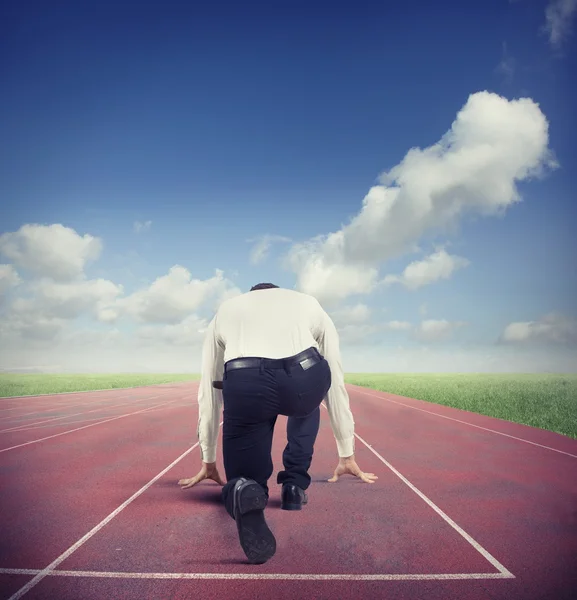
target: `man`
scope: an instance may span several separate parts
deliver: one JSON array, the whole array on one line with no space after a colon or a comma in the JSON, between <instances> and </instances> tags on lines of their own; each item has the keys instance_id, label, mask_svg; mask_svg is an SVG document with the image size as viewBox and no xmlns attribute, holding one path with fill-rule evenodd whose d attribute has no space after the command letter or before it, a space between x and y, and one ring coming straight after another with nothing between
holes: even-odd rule
<instances>
[{"instance_id":1,"label":"man","mask_svg":"<svg viewBox=\"0 0 577 600\"><path fill-rule=\"evenodd\" d=\"M200 471L195 477L178 481L184 490L205 479L211 479L223 486L222 496L227 512L236 522L242 548L251 563L262 564L271 558L276 550L276 541L264 518L264 511L269 495L267 483L273 472L271 449L275 422L279 414L287 416L287 445L283 454L284 470L278 474L277 483L282 484L281 507L286 510L299 510L308 500L306 491L312 481L308 473L319 428L321 402L325 398L339 456L339 462L330 481L335 482L341 475L352 474L367 483L374 483L375 474L361 472L354 458L354 423L345 386L340 356L338 334L332 321L316 299L311 296L269 284L258 284L247 293L223 302L207 330L203 348L201 379L198 396L199 410L198 435L203 463ZM216 450L222 399L212 383L222 380L223 418L223 455L227 484L223 482L216 467Z\"/></svg>"}]
</instances>

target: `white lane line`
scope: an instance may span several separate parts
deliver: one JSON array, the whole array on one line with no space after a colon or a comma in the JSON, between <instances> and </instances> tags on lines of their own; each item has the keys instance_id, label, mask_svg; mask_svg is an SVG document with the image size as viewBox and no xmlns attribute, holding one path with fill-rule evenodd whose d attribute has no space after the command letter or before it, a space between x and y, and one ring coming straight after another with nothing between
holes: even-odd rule
<instances>
[{"instance_id":1,"label":"white lane line","mask_svg":"<svg viewBox=\"0 0 577 600\"><path fill-rule=\"evenodd\" d=\"M97 401L84 401L80 403L71 405L67 402L63 402L57 405L45 406L38 407L33 411L28 413L7 415L0 417L0 420L13 419L19 419L26 416L40 416L44 413L67 409L72 409L95 406L97 402L102 403L106 406L107 402L119 400L126 398L134 398L134 393L119 396L115 396L111 398L95 400ZM159 397L158 395L152 397Z\"/></svg>"},{"instance_id":2,"label":"white lane line","mask_svg":"<svg viewBox=\"0 0 577 600\"><path fill-rule=\"evenodd\" d=\"M32 404L19 404L15 406L0 409L0 413L5 413L9 411L15 411L24 409L29 408L34 408L34 412L40 411L54 405L57 400L45 400L43 404L37 404L33 406ZM69 404L70 400L66 400L60 399L55 406L65 406ZM6 415L1 418L9 418L15 415ZM88 403L84 400L82 404L86 404Z\"/></svg>"},{"instance_id":3,"label":"white lane line","mask_svg":"<svg viewBox=\"0 0 577 600\"><path fill-rule=\"evenodd\" d=\"M79 425L85 423L89 423L100 420L106 417L102 416L98 416L96 417L81 419L73 422L56 424L55 427L63 427L68 426ZM42 425L38 425L31 427L26 428L18 429L18 433L29 431L37 431L43 429L47 429L52 426L49 424Z\"/></svg>"},{"instance_id":4,"label":"white lane line","mask_svg":"<svg viewBox=\"0 0 577 600\"><path fill-rule=\"evenodd\" d=\"M503 577L510 578L516 577L509 571L495 558L446 514L431 500L396 469L359 435L355 433L355 437L362 443L382 462L414 492L422 499L476 550L500 572ZM322 406L326 409L324 401Z\"/></svg>"},{"instance_id":5,"label":"white lane line","mask_svg":"<svg viewBox=\"0 0 577 600\"><path fill-rule=\"evenodd\" d=\"M185 580L301 580L324 581L367 581L426 580L480 580L511 579L502 573L471 573L409 574L307 574L273 573L175 573L86 571L53 570L46 576L99 578L172 580L176 579ZM0 569L0 574L19 575L37 575L43 572L39 570L21 569ZM9 600L20 597L22 596L13 596Z\"/></svg>"},{"instance_id":6,"label":"white lane line","mask_svg":"<svg viewBox=\"0 0 577 600\"><path fill-rule=\"evenodd\" d=\"M115 517L166 473L176 465L199 445L198 442L183 453L168 466L135 493L86 534L64 552L15 593L7 600L16 600L20 598L47 576L54 572L57 566L65 560L111 521ZM222 421L219 426L222 425Z\"/></svg>"},{"instance_id":7,"label":"white lane line","mask_svg":"<svg viewBox=\"0 0 577 600\"><path fill-rule=\"evenodd\" d=\"M55 425L58 427L59 426L63 427L67 425L78 425L82 423L87 423L97 421L104 418L103 416L98 416L90 418L77 420L73 422L62 424ZM39 425L32 427L19 429L18 433L26 431L34 431L51 427L50 423L43 425ZM185 404L179 404L170 406L171 409L187 408L191 408L194 406L188 402ZM164 410L164 405L156 405L152 407L148 413L149 414L153 412L158 411Z\"/></svg>"},{"instance_id":8,"label":"white lane line","mask_svg":"<svg viewBox=\"0 0 577 600\"><path fill-rule=\"evenodd\" d=\"M89 406L93 402L84 400L83 402L71 404L69 402L62 401L57 404L54 404L55 400L43 405L36 406L33 411L19 414L7 414L0 416L0 420L3 420L16 418L33 415L69 407L73 408L85 406ZM15 411L21 411L23 407L20 406L5 409L1 409L0 412ZM103 402L100 399L98 401Z\"/></svg>"},{"instance_id":9,"label":"white lane line","mask_svg":"<svg viewBox=\"0 0 577 600\"><path fill-rule=\"evenodd\" d=\"M463 424L486 431L500 435L535 446L549 450L575 458L577 458L577 455L563 451L544 445L511 435L495 430L477 425L461 420L424 409L415 407L392 399L362 390L355 389L355 392L391 402L411 409L427 413L442 418Z\"/></svg>"},{"instance_id":10,"label":"white lane line","mask_svg":"<svg viewBox=\"0 0 577 600\"><path fill-rule=\"evenodd\" d=\"M96 426L130 416L149 411L155 408L168 405L183 399L179 398L168 402L134 412L128 413L108 419L95 423L70 430L42 438L30 441L17 445L8 448L0 449L0 453L26 446L64 435L88 428Z\"/></svg>"},{"instance_id":11,"label":"white lane line","mask_svg":"<svg viewBox=\"0 0 577 600\"><path fill-rule=\"evenodd\" d=\"M31 428L32 426L41 424L88 414L100 411L114 409L131 405L136 405L141 402L164 397L171 394L161 394L154 396L137 399L130 402L125 402L118 404L100 406L92 410L75 413L59 417L51 417L42 421L38 421L30 423L26 423L6 429L0 430L0 433L8 432L18 430L22 428Z\"/></svg>"}]
</instances>

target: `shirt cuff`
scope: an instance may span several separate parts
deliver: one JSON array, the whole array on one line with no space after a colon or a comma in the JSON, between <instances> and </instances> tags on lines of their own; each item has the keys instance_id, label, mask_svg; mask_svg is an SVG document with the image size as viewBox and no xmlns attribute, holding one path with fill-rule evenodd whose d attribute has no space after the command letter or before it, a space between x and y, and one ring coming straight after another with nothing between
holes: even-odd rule
<instances>
[{"instance_id":1,"label":"shirt cuff","mask_svg":"<svg viewBox=\"0 0 577 600\"><path fill-rule=\"evenodd\" d=\"M201 458L203 462L208 463L216 463L216 457L217 449L216 445L214 446L208 446L201 443Z\"/></svg>"},{"instance_id":2,"label":"shirt cuff","mask_svg":"<svg viewBox=\"0 0 577 600\"><path fill-rule=\"evenodd\" d=\"M352 456L354 453L354 442L355 438L354 435L349 438L342 440L336 440L339 457L343 458Z\"/></svg>"}]
</instances>

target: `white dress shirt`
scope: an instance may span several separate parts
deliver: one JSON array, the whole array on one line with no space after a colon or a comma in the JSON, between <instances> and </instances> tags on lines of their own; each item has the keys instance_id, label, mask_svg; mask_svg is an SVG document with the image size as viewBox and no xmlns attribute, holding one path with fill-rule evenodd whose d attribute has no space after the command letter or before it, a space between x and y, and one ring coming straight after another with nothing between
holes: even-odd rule
<instances>
[{"instance_id":1,"label":"white dress shirt","mask_svg":"<svg viewBox=\"0 0 577 600\"><path fill-rule=\"evenodd\" d=\"M273 288L252 291L230 299L222 303L207 329L202 354L201 378L198 395L199 416L197 433L203 461L209 463L215 462L222 398L222 391L213 388L212 382L223 380L224 363L235 358L245 357L286 358L311 347L317 348L327 361L331 372L331 387L325 399L340 458L350 456L354 453L354 422L345 385L339 346L339 337L333 322L314 297L288 289Z\"/></svg>"}]
</instances>

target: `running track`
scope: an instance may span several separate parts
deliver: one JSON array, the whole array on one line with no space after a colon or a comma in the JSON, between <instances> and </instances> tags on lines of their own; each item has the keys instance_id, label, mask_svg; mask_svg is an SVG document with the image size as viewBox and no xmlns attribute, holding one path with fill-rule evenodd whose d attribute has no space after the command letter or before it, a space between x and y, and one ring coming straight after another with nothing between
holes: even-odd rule
<instances>
[{"instance_id":1,"label":"running track","mask_svg":"<svg viewBox=\"0 0 577 600\"><path fill-rule=\"evenodd\" d=\"M281 511L278 487L273 483L267 518L277 538L277 554L265 566L246 565L234 524L219 503L219 486L209 481L183 492L176 481L195 474L200 466L195 437L197 415L195 382L119 390L0 400L0 599L35 598L66 600L218 599L230 596L240 600L257 598L446 600L450 599L565 600L577 589L577 441L556 434L420 401L349 386L357 433L356 452L360 468L380 475L374 486L347 477L334 484L326 483L336 464L336 450L325 408L313 463L309 503L301 513ZM286 419L277 422L274 446L275 466L280 465Z\"/></svg>"}]
</instances>

